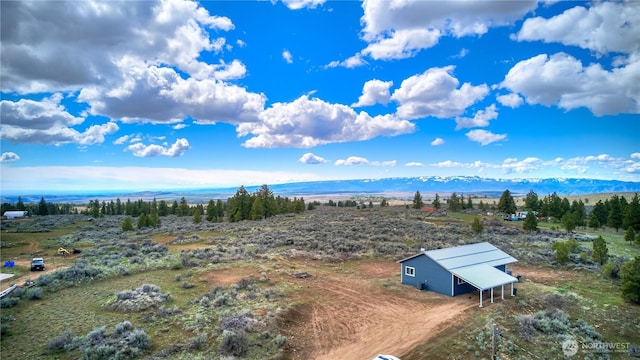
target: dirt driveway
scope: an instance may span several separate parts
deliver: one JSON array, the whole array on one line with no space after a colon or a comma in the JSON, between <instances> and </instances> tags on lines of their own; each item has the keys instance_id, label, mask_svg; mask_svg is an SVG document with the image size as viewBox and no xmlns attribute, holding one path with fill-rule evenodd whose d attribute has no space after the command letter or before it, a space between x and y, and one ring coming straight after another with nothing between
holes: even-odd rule
<instances>
[{"instance_id":1,"label":"dirt driveway","mask_svg":"<svg viewBox=\"0 0 640 360\"><path fill-rule=\"evenodd\" d=\"M36 280L39 276L69 267L70 266L65 264L60 261L46 261L45 270L43 271L34 271L30 272L18 277L12 277L2 281L0 284L0 290L4 290L10 286L13 283L20 285L24 284L25 281L30 280ZM15 260L15 266L21 266L26 268L30 268L31 260Z\"/></svg>"},{"instance_id":2,"label":"dirt driveway","mask_svg":"<svg viewBox=\"0 0 640 360\"><path fill-rule=\"evenodd\" d=\"M466 309L477 308L477 299L464 296L452 298L398 284L399 265L392 262L362 263L350 268L345 274L321 268L308 268L313 278L295 280L301 287L298 299L302 305L296 310L287 330L289 341L287 355L292 359L371 359L378 354L389 354L401 356L453 324L452 320L460 321Z\"/></svg>"}]
</instances>

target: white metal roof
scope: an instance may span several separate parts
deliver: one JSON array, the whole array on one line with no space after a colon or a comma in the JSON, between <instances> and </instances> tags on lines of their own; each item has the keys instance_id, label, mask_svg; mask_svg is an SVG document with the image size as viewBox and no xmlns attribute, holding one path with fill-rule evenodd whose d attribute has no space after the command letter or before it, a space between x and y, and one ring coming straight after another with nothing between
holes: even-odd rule
<instances>
[{"instance_id":1,"label":"white metal roof","mask_svg":"<svg viewBox=\"0 0 640 360\"><path fill-rule=\"evenodd\" d=\"M454 269L482 264L493 266L497 266L517 262L517 260L488 242L470 244L449 248L426 251L423 253L446 269L450 271Z\"/></svg>"},{"instance_id":2,"label":"white metal roof","mask_svg":"<svg viewBox=\"0 0 640 360\"><path fill-rule=\"evenodd\" d=\"M518 279L489 265L482 264L480 265L470 266L457 269L451 270L452 273L480 290L485 290L507 284L518 282Z\"/></svg>"}]
</instances>

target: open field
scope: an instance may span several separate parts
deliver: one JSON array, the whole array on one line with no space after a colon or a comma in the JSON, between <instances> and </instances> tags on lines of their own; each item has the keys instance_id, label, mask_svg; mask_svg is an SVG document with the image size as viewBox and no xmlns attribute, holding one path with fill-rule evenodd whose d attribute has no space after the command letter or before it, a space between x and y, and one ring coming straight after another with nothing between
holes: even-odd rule
<instances>
[{"instance_id":1,"label":"open field","mask_svg":"<svg viewBox=\"0 0 640 360\"><path fill-rule=\"evenodd\" d=\"M434 214L399 207L365 209L320 207L297 215L282 215L260 221L193 224L191 217L163 217L161 228L122 232L122 216L109 216L90 222L79 216L41 217L2 226L2 261L15 260L14 277L1 285L35 278L36 286L25 290L17 303L2 309L1 355L3 359L74 359L82 356L81 347L69 352L51 343L74 344L72 337L62 338L66 330L79 341L94 336L96 328L105 326L108 335L126 321L149 335L150 347L134 357L189 359L230 358L263 359L368 359L383 352L409 359L441 358L460 359L491 358L491 323L496 323L503 335L498 351L502 358L529 359L532 353L546 359L561 356L561 340L570 335L583 342L594 341L640 344L640 307L622 301L617 280L602 277L593 261L576 258L566 265L555 264L551 243L572 237L563 231L547 229L531 234L521 231L521 223L506 222L490 217L483 218L484 231L476 236L469 225L475 214ZM399 284L399 260L424 248L431 249L487 240L520 260L513 272L524 275L516 296L478 308L478 292L452 298ZM523 325L528 316L553 310L565 317L561 326L550 332ZM623 243L621 234L603 230L613 256L637 254L638 246ZM153 284L161 297L154 303L127 301L142 293L143 284ZM36 253L46 258L47 273L29 273L28 260ZM61 258L53 255L59 246L84 249L80 256ZM585 350L573 358L598 358ZM614 358L626 358L626 354L612 352L604 355ZM588 252L591 242L580 242L581 251ZM310 274L305 278L295 278L294 274Z\"/></svg>"}]
</instances>

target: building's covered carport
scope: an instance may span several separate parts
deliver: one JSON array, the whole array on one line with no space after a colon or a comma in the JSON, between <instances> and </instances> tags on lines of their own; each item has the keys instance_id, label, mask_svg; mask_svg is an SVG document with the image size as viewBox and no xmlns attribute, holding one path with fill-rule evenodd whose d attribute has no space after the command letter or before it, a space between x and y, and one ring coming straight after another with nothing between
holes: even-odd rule
<instances>
[{"instance_id":1,"label":"building's covered carport","mask_svg":"<svg viewBox=\"0 0 640 360\"><path fill-rule=\"evenodd\" d=\"M478 265L470 266L453 269L450 270L453 274L479 290L480 295L480 307L483 307L483 292L490 289L491 303L494 303L494 288L501 287L501 299L504 299L504 285L511 284L510 296L514 296L514 283L519 281L518 279L504 272L499 270L492 266L485 264L480 264Z\"/></svg>"}]
</instances>

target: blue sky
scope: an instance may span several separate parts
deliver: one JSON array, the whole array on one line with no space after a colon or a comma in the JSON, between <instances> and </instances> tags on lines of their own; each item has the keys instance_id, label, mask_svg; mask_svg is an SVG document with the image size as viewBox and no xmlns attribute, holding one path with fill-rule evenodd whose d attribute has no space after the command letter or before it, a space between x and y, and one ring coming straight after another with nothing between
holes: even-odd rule
<instances>
[{"instance_id":1,"label":"blue sky","mask_svg":"<svg viewBox=\"0 0 640 360\"><path fill-rule=\"evenodd\" d=\"M356 1L290 0L253 2L115 1L1 2L1 81L0 170L2 191L145 190L271 184L300 181L418 176L478 176L492 178L593 178L640 182L640 2L432 1Z\"/></svg>"}]
</instances>

